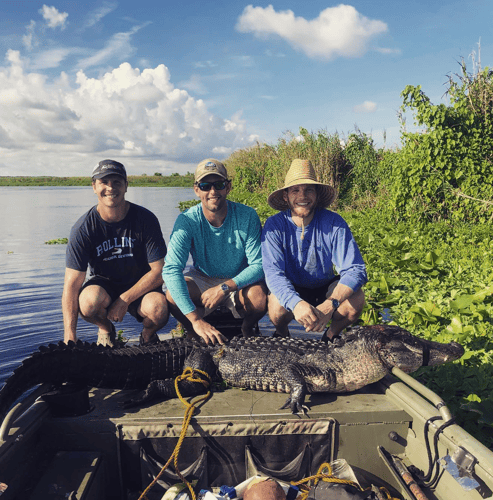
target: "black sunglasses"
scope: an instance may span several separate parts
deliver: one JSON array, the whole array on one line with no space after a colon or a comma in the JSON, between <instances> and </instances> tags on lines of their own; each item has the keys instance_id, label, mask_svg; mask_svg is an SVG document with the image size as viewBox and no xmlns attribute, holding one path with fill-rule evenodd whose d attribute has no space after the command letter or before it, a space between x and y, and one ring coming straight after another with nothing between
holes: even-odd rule
<instances>
[{"instance_id":1,"label":"black sunglasses","mask_svg":"<svg viewBox=\"0 0 493 500\"><path fill-rule=\"evenodd\" d=\"M217 191L225 189L229 181L225 180L221 181L209 182L200 182L196 183L196 184L201 191L210 191L213 186L216 191Z\"/></svg>"}]
</instances>

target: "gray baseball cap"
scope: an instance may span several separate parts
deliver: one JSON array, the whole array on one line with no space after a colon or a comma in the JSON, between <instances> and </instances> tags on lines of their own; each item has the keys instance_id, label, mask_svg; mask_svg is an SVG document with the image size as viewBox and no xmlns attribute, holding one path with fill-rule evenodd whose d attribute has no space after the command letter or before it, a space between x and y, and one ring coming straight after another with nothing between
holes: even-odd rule
<instances>
[{"instance_id":1,"label":"gray baseball cap","mask_svg":"<svg viewBox=\"0 0 493 500\"><path fill-rule=\"evenodd\" d=\"M126 171L124 165L114 160L107 159L99 162L97 166L93 170L92 175L92 179L100 179L105 177L109 175L118 175L124 178L125 182L127 180L127 176Z\"/></svg>"}]
</instances>

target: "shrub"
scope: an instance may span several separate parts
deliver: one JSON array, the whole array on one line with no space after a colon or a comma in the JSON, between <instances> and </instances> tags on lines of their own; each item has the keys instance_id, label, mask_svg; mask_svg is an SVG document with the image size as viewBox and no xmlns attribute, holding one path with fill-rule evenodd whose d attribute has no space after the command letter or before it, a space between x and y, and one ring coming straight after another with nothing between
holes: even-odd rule
<instances>
[{"instance_id":1,"label":"shrub","mask_svg":"<svg viewBox=\"0 0 493 500\"><path fill-rule=\"evenodd\" d=\"M420 87L407 86L402 93L403 100L402 111L409 109L414 112L416 125L426 127L423 133L403 133L404 146L393 165L392 199L394 207L401 216L419 215L432 220L450 219L483 222L493 217L493 170L492 166L493 150L493 73L487 68L472 75L468 73L463 61L460 74L449 78L448 96L450 104L433 105Z\"/></svg>"}]
</instances>

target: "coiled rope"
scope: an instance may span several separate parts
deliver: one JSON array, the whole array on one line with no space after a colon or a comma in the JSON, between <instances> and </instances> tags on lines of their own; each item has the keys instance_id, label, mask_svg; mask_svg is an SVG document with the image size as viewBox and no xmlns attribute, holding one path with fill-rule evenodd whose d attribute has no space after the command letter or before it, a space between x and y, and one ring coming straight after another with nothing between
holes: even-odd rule
<instances>
[{"instance_id":1,"label":"coiled rope","mask_svg":"<svg viewBox=\"0 0 493 500\"><path fill-rule=\"evenodd\" d=\"M178 467L178 456L191 419L197 405L209 399L211 395L209 388L211 384L210 376L204 371L188 367L176 378L174 383L177 396L186 407L185 413L179 438L174 450L169 459L154 479L141 494L138 500L147 500L146 495L173 461L174 468L176 473L189 489L192 500L196 500L196 496L192 486L181 473ZM207 390L206 394L198 397L190 402L186 401L182 396L179 390L178 383L184 380L192 382L202 383ZM205 376L206 380L198 376L198 374Z\"/></svg>"},{"instance_id":2,"label":"coiled rope","mask_svg":"<svg viewBox=\"0 0 493 500\"><path fill-rule=\"evenodd\" d=\"M356 488L360 491L365 491L357 483L336 477L332 473L332 468L330 463L322 463L316 474L295 482L293 481L290 483L294 486L299 486L301 494L298 500L306 500L311 489L311 488L316 486L320 480L326 482L350 485ZM386 495L386 500L398 500L390 495L387 489L383 487L379 488L382 493ZM313 481L313 485L311 487L308 483Z\"/></svg>"}]
</instances>

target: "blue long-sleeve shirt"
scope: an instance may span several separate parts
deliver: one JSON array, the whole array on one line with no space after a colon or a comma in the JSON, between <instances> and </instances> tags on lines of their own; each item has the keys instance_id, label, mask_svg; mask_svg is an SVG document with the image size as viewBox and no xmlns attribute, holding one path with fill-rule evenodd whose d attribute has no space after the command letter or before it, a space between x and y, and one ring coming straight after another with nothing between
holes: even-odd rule
<instances>
[{"instance_id":1,"label":"blue long-sleeve shirt","mask_svg":"<svg viewBox=\"0 0 493 500\"><path fill-rule=\"evenodd\" d=\"M358 247L347 224L341 216L329 210L320 209L315 212L313 220L305 228L304 239L301 240L302 229L293 222L290 210L281 212L267 219L262 234L262 256L266 282L269 289L285 309L292 311L301 298L296 292L293 285L309 288L316 288L328 283L334 276L334 266L340 277L340 282L356 292L367 280L366 267Z\"/></svg>"},{"instance_id":2,"label":"blue long-sleeve shirt","mask_svg":"<svg viewBox=\"0 0 493 500\"><path fill-rule=\"evenodd\" d=\"M188 314L196 309L189 295L183 272L190 253L193 261L193 266L207 276L234 280L239 290L264 278L261 251L261 225L259 217L253 208L227 200L228 212L223 224L217 228L211 225L204 216L201 204L194 206L178 216L171 235L163 271L163 279L175 302L184 315Z\"/></svg>"}]
</instances>

